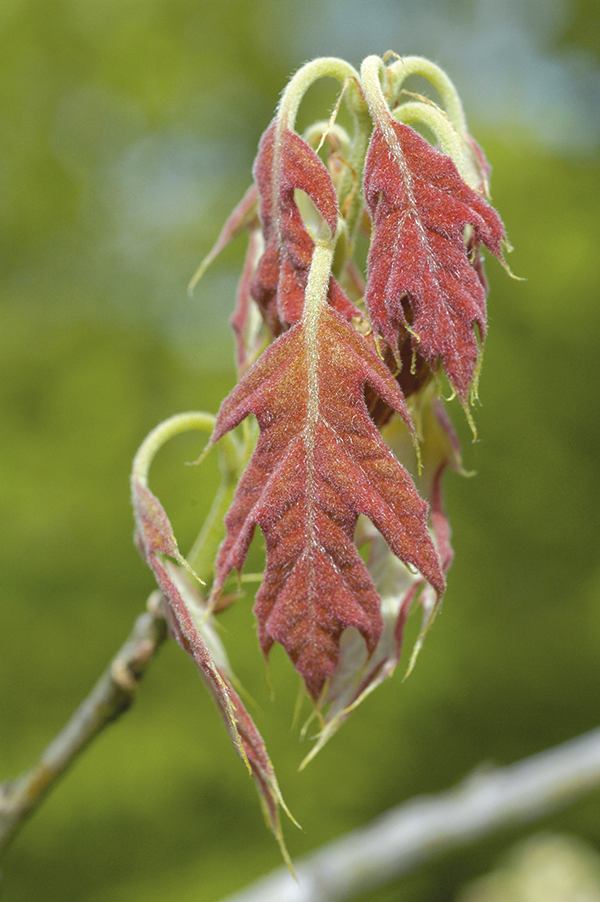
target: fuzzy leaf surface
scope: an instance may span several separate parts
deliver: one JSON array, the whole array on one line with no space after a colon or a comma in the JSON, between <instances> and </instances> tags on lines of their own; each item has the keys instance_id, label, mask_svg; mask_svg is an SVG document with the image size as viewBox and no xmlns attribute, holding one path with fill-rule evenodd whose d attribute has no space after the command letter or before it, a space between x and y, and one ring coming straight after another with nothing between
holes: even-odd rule
<instances>
[{"instance_id":1,"label":"fuzzy leaf surface","mask_svg":"<svg viewBox=\"0 0 600 902\"><path fill-rule=\"evenodd\" d=\"M202 678L213 699L234 746L254 779L267 821L278 842L285 861L291 865L283 839L279 816L280 806L288 813L282 798L273 768L261 736L232 685L232 677L225 654L215 633L202 599L184 571L169 558L181 559L170 522L160 502L143 481L133 475L132 482L132 493L136 524L136 543L141 554L152 570L164 597L166 618L170 633L195 662Z\"/></svg>"},{"instance_id":2,"label":"fuzzy leaf surface","mask_svg":"<svg viewBox=\"0 0 600 902\"><path fill-rule=\"evenodd\" d=\"M274 341L222 405L211 441L215 442L252 412L261 427L257 445L241 480L226 520L227 535L217 558L215 591L219 592L230 570L242 570L256 524L264 534L267 553L266 571L255 604L262 650L267 655L274 641L281 642L303 679L310 695L316 701L337 665L341 633L352 626L362 635L369 654L375 650L383 629L379 595L356 547L353 536L359 514L367 515L397 557L416 567L440 595L444 589L444 578L436 550L427 528L427 504L419 497L411 478L382 439L370 417L364 398L367 384L409 424L404 398L390 371L360 334L329 304L323 304L313 324L303 319Z\"/></svg>"},{"instance_id":3,"label":"fuzzy leaf surface","mask_svg":"<svg viewBox=\"0 0 600 902\"><path fill-rule=\"evenodd\" d=\"M355 631L349 630L342 637L338 666L328 686L324 704L329 703L318 739L302 766L315 756L354 709L379 685L392 676L400 659L406 622L411 609L417 600L422 608L422 628L413 650L408 669L409 673L442 599L421 574L411 571L391 552L384 539L367 519L363 518L358 523L355 537L358 544L368 549L367 567L380 597L384 628L374 653L368 659L363 642ZM421 496L429 501L429 527L437 549L443 573L447 573L453 557L450 541L450 530L443 503L442 482L446 468L461 469L458 440L439 401L433 397L432 385L419 416L423 455L423 469L415 481ZM399 459L416 463L414 446L407 428L397 418L382 430L382 435Z\"/></svg>"},{"instance_id":4,"label":"fuzzy leaf surface","mask_svg":"<svg viewBox=\"0 0 600 902\"><path fill-rule=\"evenodd\" d=\"M501 260L504 229L498 216L481 195L463 180L451 158L435 149L412 128L390 118L385 133L377 127L372 136L365 166L364 193L374 226L368 260L368 281L365 299L373 325L393 349L397 348L400 327L409 326L413 333L413 347L433 369L441 362L461 401L465 404L477 364L479 351L475 326L483 339L486 327L485 287L479 262L478 249L482 243ZM472 238L465 245L465 231L468 226L472 231Z\"/></svg>"},{"instance_id":5,"label":"fuzzy leaf surface","mask_svg":"<svg viewBox=\"0 0 600 902\"><path fill-rule=\"evenodd\" d=\"M254 276L251 291L272 334L276 335L301 319L304 305L304 294L314 246L296 201L295 191L304 191L333 235L336 231L338 215L338 201L330 174L313 149L295 132L287 128L278 131L275 120L263 135L254 167L254 175L260 199L259 209L265 243L265 248ZM329 287L330 302L349 319L358 312L333 277Z\"/></svg>"}]
</instances>

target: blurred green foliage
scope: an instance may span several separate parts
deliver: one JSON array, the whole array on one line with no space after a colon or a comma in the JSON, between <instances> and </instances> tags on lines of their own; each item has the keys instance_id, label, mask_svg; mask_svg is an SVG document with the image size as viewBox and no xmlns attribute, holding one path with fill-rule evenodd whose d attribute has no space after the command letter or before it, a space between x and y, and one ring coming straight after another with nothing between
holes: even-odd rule
<instances>
[{"instance_id":1,"label":"blurred green foliage","mask_svg":"<svg viewBox=\"0 0 600 902\"><path fill-rule=\"evenodd\" d=\"M0 500L2 514L0 640L0 776L15 775L30 764L81 700L125 637L153 582L133 547L128 480L131 459L144 435L164 417L187 408L215 411L234 378L227 323L244 241L229 249L189 302L185 284L247 183L256 144L288 75L308 52L321 52L339 4L197 0L4 0L0 8L0 81L4 98L0 144L0 272L2 277ZM490 330L476 416L480 441L473 446L455 401L470 480L450 474L446 494L457 552L443 609L410 680L392 679L369 699L303 774L295 771L307 748L290 728L298 683L284 656L275 648L270 672L276 697L270 701L248 595L221 618L234 668L257 703L256 719L272 755L286 801L307 832L285 826L290 850L296 856L414 795L444 789L483 761L510 762L598 724L600 622L597 362L600 327L598 243L599 163L596 145L574 146L573 154L536 138L536 126L485 118L485 97L469 121L494 166L492 192L515 248L510 266L527 281L513 282L491 261ZM277 847L262 824L255 793L190 662L169 642L149 671L134 708L92 746L19 836L4 864L4 897L11 902L111 902L215 900L279 863ZM215 459L190 469L202 439L177 439L157 460L153 481L187 547L211 501L216 479ZM509 838L500 837L436 863L402 881L402 900L451 899L458 886L486 870ZM586 60L585 86L593 90L599 14L592 2L564 6L563 25L545 47L539 66L566 49ZM415 15L412 2L379 3L378 46L364 46L359 4L350 4L344 27L356 33L351 48L332 38L331 54L382 53L402 16ZM548 820L549 825L600 846L599 794ZM425 3L434 55L448 18L447 3ZM468 41L476 2L453 6L457 28L447 39ZM428 53L427 32L417 31L420 43L403 30L395 51ZM513 7L498 3L487 25L493 34ZM393 885L362 898L380 902L399 897ZM526 4L534 34L543 5ZM479 77L468 68L456 75L460 89ZM548 102L561 118L560 96L553 81ZM249 569L260 567L258 542Z\"/></svg>"}]
</instances>

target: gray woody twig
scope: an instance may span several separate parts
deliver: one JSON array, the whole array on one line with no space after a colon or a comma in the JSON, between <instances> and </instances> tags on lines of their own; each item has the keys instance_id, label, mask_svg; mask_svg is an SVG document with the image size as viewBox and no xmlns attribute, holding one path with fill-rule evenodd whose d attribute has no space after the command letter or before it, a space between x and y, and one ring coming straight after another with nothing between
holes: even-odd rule
<instances>
[{"instance_id":1,"label":"gray woody twig","mask_svg":"<svg viewBox=\"0 0 600 902\"><path fill-rule=\"evenodd\" d=\"M504 827L537 818L600 785L600 728L578 738L503 768L477 772L457 787L436 796L418 798L392 809L366 826L328 844L294 863L297 883L284 868L280 868L222 902L336 902L349 899L360 893L386 883L410 871L427 860L450 849L476 841Z\"/></svg>"},{"instance_id":2,"label":"gray woody twig","mask_svg":"<svg viewBox=\"0 0 600 902\"><path fill-rule=\"evenodd\" d=\"M167 636L167 628L160 606L160 592L150 595L147 612L139 616L130 635L92 690L57 737L50 744L33 767L16 778L0 785L0 854L5 850L20 828L76 757L104 727L121 715L132 703L140 680L147 666Z\"/></svg>"}]
</instances>

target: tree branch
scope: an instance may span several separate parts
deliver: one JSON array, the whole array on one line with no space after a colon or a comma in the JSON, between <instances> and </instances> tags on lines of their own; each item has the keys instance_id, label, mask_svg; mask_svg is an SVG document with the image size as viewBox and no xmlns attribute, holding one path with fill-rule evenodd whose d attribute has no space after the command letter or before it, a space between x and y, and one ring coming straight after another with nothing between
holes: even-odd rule
<instances>
[{"instance_id":1,"label":"tree branch","mask_svg":"<svg viewBox=\"0 0 600 902\"><path fill-rule=\"evenodd\" d=\"M297 883L283 867L278 869L221 902L339 902L393 880L443 852L478 840L505 827L537 818L600 785L600 728L561 745L505 767L486 771L479 769L457 787L435 796L417 798L392 809L366 826L337 839L294 863Z\"/></svg>"},{"instance_id":2,"label":"tree branch","mask_svg":"<svg viewBox=\"0 0 600 902\"><path fill-rule=\"evenodd\" d=\"M16 778L0 785L0 856L7 847L18 831L81 751L110 723L128 709L134 700L137 688L146 668L167 636L167 628L161 607L161 593L156 591L148 598L147 612L138 617L130 635L89 694L59 734L50 744L33 767Z\"/></svg>"}]
</instances>

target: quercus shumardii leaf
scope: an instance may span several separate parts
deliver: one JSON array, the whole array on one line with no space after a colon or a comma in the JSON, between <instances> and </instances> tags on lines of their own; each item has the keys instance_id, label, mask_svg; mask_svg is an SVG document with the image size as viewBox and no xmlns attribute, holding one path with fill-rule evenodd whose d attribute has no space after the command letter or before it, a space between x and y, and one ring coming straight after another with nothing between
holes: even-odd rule
<instances>
[{"instance_id":1,"label":"quercus shumardii leaf","mask_svg":"<svg viewBox=\"0 0 600 902\"><path fill-rule=\"evenodd\" d=\"M196 663L201 676L213 699L233 744L255 781L267 822L274 833L286 862L291 866L283 840L279 818L280 806L289 814L281 796L273 768L261 736L233 686L233 678L226 655L212 621L211 614L198 590L198 578L180 552L167 515L160 502L148 487L148 470L158 448L173 435L188 429L205 429L213 424L206 414L183 414L165 422L150 434L139 450L135 460L132 476L132 498L136 522L136 544L153 572L163 596L166 618L171 635Z\"/></svg>"},{"instance_id":2,"label":"quercus shumardii leaf","mask_svg":"<svg viewBox=\"0 0 600 902\"><path fill-rule=\"evenodd\" d=\"M368 259L368 280L365 298L372 324L392 348L397 347L400 327L410 326L414 347L433 369L440 360L449 380L465 404L478 360L478 337L483 341L486 326L485 289L475 263L481 243L502 259L501 240L505 233L498 216L481 195L462 179L452 159L434 148L409 126L390 118L386 131L375 127L365 164L364 193L374 224ZM465 229L471 229L471 239L465 245Z\"/></svg>"},{"instance_id":3,"label":"quercus shumardii leaf","mask_svg":"<svg viewBox=\"0 0 600 902\"><path fill-rule=\"evenodd\" d=\"M311 147L297 134L276 119L263 135L254 167L254 172L260 200L259 209L265 244L265 249L257 265L250 292L258 305L271 332L275 335L301 319L304 308L304 296L314 245L297 203L296 192L301 190L308 196L331 234L336 232L338 217L338 201L332 179L327 169ZM358 313L332 276L327 289L331 303L348 318Z\"/></svg>"},{"instance_id":4,"label":"quercus shumardii leaf","mask_svg":"<svg viewBox=\"0 0 600 902\"><path fill-rule=\"evenodd\" d=\"M422 627L412 654L408 670L410 672L429 626L441 601L441 596L421 574L407 568L394 554L383 537L366 518L360 517L355 538L367 551L367 564L381 602L383 629L376 650L369 656L356 631L347 629L340 644L340 659L334 679L328 687L324 702L330 705L318 741L303 763L309 761L324 745L350 713L364 698L393 673L399 661L402 649L404 628L413 603L418 596L422 610ZM462 471L458 440L438 400L434 397L431 386L420 401L419 417L423 451L422 469L416 481L420 494L430 499L429 524L443 574L449 569L453 556L450 544L450 532L442 501L442 480L446 468ZM413 443L409 432L401 421L396 419L383 429L384 437L397 457L416 464Z\"/></svg>"},{"instance_id":5,"label":"quercus shumardii leaf","mask_svg":"<svg viewBox=\"0 0 600 902\"><path fill-rule=\"evenodd\" d=\"M267 564L255 609L259 623L259 640L266 654L275 640L284 646L315 702L337 666L341 633L349 626L359 630L370 653L376 649L383 627L378 594L353 540L358 515L364 514L372 521L396 556L418 569L440 594L445 586L437 553L427 527L427 505L418 495L410 475L388 448L369 416L363 391L367 382L390 407L408 421L408 413L396 380L362 337L323 298L316 312L308 310L302 321L276 340L221 406L213 437L214 442L253 412L261 429L259 439L226 519L227 537L217 557L217 592L233 567L241 571L256 524L260 526L266 540Z\"/></svg>"},{"instance_id":6,"label":"quercus shumardii leaf","mask_svg":"<svg viewBox=\"0 0 600 902\"><path fill-rule=\"evenodd\" d=\"M486 328L486 284L481 253L483 246L502 261L503 224L487 200L489 165L467 128L460 100L450 80L437 66L419 57L367 57L359 72L343 61L329 57L308 63L289 81L275 118L262 137L253 171L255 181L226 223L192 283L228 242L247 229L250 239L232 320L237 344L238 383L220 407L208 447L232 443L234 460L192 551L192 561L209 585L203 597L191 583L190 566L181 556L162 506L149 490L138 461L132 481L140 550L154 571L165 600L171 632L198 665L238 751L254 777L270 824L283 847L277 812L283 802L263 743L232 685L229 668L213 629L214 617L237 596L232 572L241 575L257 526L265 542L266 562L255 604L260 649L267 657L274 642L283 646L301 678L321 730L309 760L365 697L395 670L400 657L407 618L416 602L422 608L422 626L408 665L409 672L441 601L453 553L443 499L443 477L447 469L462 470L458 442L439 394L444 373L469 416ZM303 95L320 77L333 77L340 83L340 98L330 118L317 121L300 136L294 125ZM413 74L429 81L435 96L416 95L404 86ZM365 272L356 253L359 234L371 233ZM335 120L343 99L352 124L350 130ZM158 447L153 433L143 447L146 461ZM432 143L416 130L423 125Z\"/></svg>"}]
</instances>

